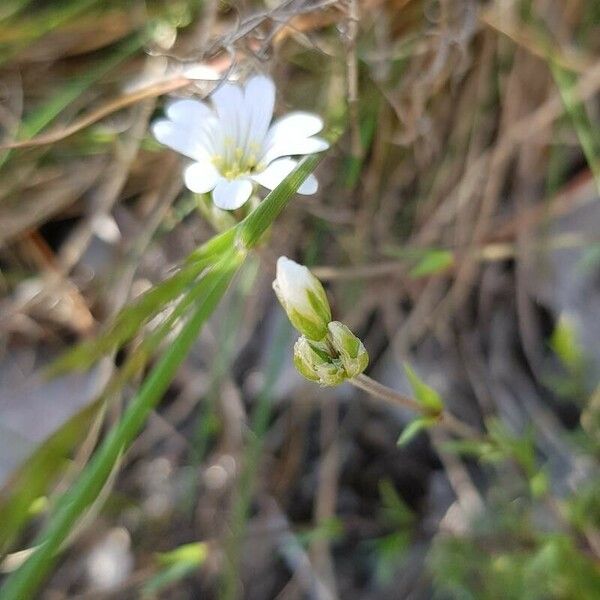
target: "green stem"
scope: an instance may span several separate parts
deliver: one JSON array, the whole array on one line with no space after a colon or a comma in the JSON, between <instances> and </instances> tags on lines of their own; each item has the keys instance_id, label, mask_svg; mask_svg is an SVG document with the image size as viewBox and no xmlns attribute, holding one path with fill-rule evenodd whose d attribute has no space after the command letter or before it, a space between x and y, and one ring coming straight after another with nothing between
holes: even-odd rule
<instances>
[{"instance_id":1,"label":"green stem","mask_svg":"<svg viewBox=\"0 0 600 600\"><path fill-rule=\"evenodd\" d=\"M396 406L401 406L410 410L426 416L431 416L423 406L413 399L403 395L363 374L361 374L356 377L349 380L349 383L373 396L390 404ZM446 429L461 438L470 439L480 439L481 435L476 429L466 424L454 417L451 413L444 411L438 417L438 425Z\"/></svg>"},{"instance_id":2,"label":"green stem","mask_svg":"<svg viewBox=\"0 0 600 600\"><path fill-rule=\"evenodd\" d=\"M276 190L270 193L260 205L239 224L238 242L242 247L251 248L257 244L261 237L287 204L289 195L293 194L316 167L323 157L323 153L309 156L303 159L295 170L278 186ZM275 191L283 193L276 195Z\"/></svg>"}]
</instances>

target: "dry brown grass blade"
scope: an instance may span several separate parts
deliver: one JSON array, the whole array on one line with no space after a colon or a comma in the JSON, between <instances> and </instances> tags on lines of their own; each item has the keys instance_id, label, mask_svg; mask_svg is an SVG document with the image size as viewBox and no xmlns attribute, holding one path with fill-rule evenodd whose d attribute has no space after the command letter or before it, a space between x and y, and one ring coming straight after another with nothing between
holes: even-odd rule
<instances>
[{"instance_id":1,"label":"dry brown grass blade","mask_svg":"<svg viewBox=\"0 0 600 600\"><path fill-rule=\"evenodd\" d=\"M174 79L163 81L121 96L107 103L98 109L81 118L69 126L54 132L47 133L28 140L12 142L0 145L0 150L4 150L40 146L54 143L62 140L95 123L108 115L146 99L160 96L183 88L193 82L186 77L179 76Z\"/></svg>"},{"instance_id":2,"label":"dry brown grass blade","mask_svg":"<svg viewBox=\"0 0 600 600\"><path fill-rule=\"evenodd\" d=\"M539 108L519 119L507 129L493 149L489 149L482 153L471 165L464 174L464 179L470 180L475 179L480 180L487 172L493 153L500 157L510 156L517 146L528 140L533 135L543 132L564 114L564 108L558 93L556 93L543 103ZM426 226L418 233L417 238L421 243L426 245L436 239L437 233L454 218L461 207L459 200L458 190L460 186L449 193L444 203L439 206L433 214ZM592 97L600 88L600 60L587 70L573 89L573 97L583 102ZM463 180L460 185L465 185Z\"/></svg>"},{"instance_id":3,"label":"dry brown grass blade","mask_svg":"<svg viewBox=\"0 0 600 600\"><path fill-rule=\"evenodd\" d=\"M528 26L521 24L517 27L511 26L507 21L497 14L498 10L489 10L481 13L480 20L494 30L508 37L516 44L522 47L532 54L545 61L548 57L549 49L543 46L540 42L534 31ZM593 65L593 61L588 57L573 53L567 54L560 52L555 52L553 57L557 64L560 66L580 74L584 73Z\"/></svg>"},{"instance_id":4,"label":"dry brown grass blade","mask_svg":"<svg viewBox=\"0 0 600 600\"><path fill-rule=\"evenodd\" d=\"M22 232L45 221L62 210L76 200L88 189L93 185L105 168L105 160L91 159L93 160L78 161L74 164L67 167L61 178L43 184L43 189L36 189L29 192L22 192L18 204L4 203L0 204L0 245L4 244Z\"/></svg>"}]
</instances>

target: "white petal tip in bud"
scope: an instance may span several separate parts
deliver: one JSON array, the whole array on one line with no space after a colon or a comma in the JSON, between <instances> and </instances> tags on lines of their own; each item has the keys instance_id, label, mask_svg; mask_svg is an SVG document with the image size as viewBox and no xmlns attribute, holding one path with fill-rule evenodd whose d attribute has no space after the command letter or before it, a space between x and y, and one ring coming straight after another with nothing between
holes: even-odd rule
<instances>
[{"instance_id":1,"label":"white petal tip in bud","mask_svg":"<svg viewBox=\"0 0 600 600\"><path fill-rule=\"evenodd\" d=\"M319 280L312 274L308 268L284 256L278 258L276 278L272 285L277 296L293 326L301 333L311 340L322 340L327 334L327 326L331 319L331 312L325 291Z\"/></svg>"}]
</instances>

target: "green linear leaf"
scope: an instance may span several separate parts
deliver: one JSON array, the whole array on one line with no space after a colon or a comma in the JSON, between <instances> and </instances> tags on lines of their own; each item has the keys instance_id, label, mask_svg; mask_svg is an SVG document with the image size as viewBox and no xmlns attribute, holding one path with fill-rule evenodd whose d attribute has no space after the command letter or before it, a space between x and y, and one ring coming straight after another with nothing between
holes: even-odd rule
<instances>
[{"instance_id":1,"label":"green linear leaf","mask_svg":"<svg viewBox=\"0 0 600 600\"><path fill-rule=\"evenodd\" d=\"M443 403L438 392L426 384L416 373L409 364L405 363L404 368L407 377L414 392L416 401L429 412L437 415L443 411Z\"/></svg>"},{"instance_id":2,"label":"green linear leaf","mask_svg":"<svg viewBox=\"0 0 600 600\"><path fill-rule=\"evenodd\" d=\"M47 374L51 376L71 370L84 370L90 368L93 363L103 356L119 348L125 343L134 337L144 323L156 315L185 291L209 264L207 259L186 266L169 278L153 287L120 311L106 331L97 337L83 342L67 352L51 364Z\"/></svg>"},{"instance_id":3,"label":"green linear leaf","mask_svg":"<svg viewBox=\"0 0 600 600\"><path fill-rule=\"evenodd\" d=\"M291 173L272 191L266 197L253 212L248 215L237 227L239 228L238 240L243 247L250 248L254 247L266 231L290 200L304 180L311 174L322 159L324 153L308 156L301 160L295 170Z\"/></svg>"},{"instance_id":4,"label":"green linear leaf","mask_svg":"<svg viewBox=\"0 0 600 600\"><path fill-rule=\"evenodd\" d=\"M584 356L584 352L577 334L576 327L568 315L564 314L560 316L550 339L550 346L563 364L564 367L571 373L577 373L583 368L585 360Z\"/></svg>"},{"instance_id":5,"label":"green linear leaf","mask_svg":"<svg viewBox=\"0 0 600 600\"><path fill-rule=\"evenodd\" d=\"M167 552L157 553L156 557L159 563L166 566L182 563L192 563L197 566L201 565L205 560L208 554L208 545L204 542L192 542L194 543L185 544Z\"/></svg>"},{"instance_id":6,"label":"green linear leaf","mask_svg":"<svg viewBox=\"0 0 600 600\"><path fill-rule=\"evenodd\" d=\"M64 468L73 450L89 430L89 427L101 408L101 403L95 402L84 408L76 414L42 444L35 451L3 487L0 491L0 547L0 556L4 553L30 516L29 510L33 501L46 493L52 483Z\"/></svg>"},{"instance_id":7,"label":"green linear leaf","mask_svg":"<svg viewBox=\"0 0 600 600\"><path fill-rule=\"evenodd\" d=\"M410 277L414 278L418 278L439 273L446 270L454 264L454 253L448 250L436 249L431 249L426 251L416 264L413 266L409 272Z\"/></svg>"},{"instance_id":8,"label":"green linear leaf","mask_svg":"<svg viewBox=\"0 0 600 600\"><path fill-rule=\"evenodd\" d=\"M156 364L128 406L119 422L101 444L75 484L59 501L47 527L34 542L35 550L18 570L9 576L0 590L1 600L21 600L33 595L56 561L58 552L85 512L98 496L119 458L131 443L168 387L178 368L187 355L201 328L214 310L246 256L246 249L254 246L294 194L297 188L319 162L320 157L312 156L304 159L299 165L248 217L232 230L207 242L192 259L214 257L225 248L230 247L218 261L206 269L193 293L204 294L194 303L189 300L191 292L183 298L176 310L182 310L194 304L194 308L177 336Z\"/></svg>"},{"instance_id":9,"label":"green linear leaf","mask_svg":"<svg viewBox=\"0 0 600 600\"><path fill-rule=\"evenodd\" d=\"M118 45L113 52L92 68L88 69L86 73L62 86L59 91L38 109L26 116L16 137L20 140L28 139L36 135L49 124L68 106L78 98L96 82L107 74L129 56L142 47L146 39L146 33L142 32L132 36ZM0 168L7 162L13 151L9 150L0 158Z\"/></svg>"},{"instance_id":10,"label":"green linear leaf","mask_svg":"<svg viewBox=\"0 0 600 600\"><path fill-rule=\"evenodd\" d=\"M405 445L409 442L420 432L425 429L435 426L438 421L436 417L419 417L410 422L403 430L397 442L398 447Z\"/></svg>"},{"instance_id":11,"label":"green linear leaf","mask_svg":"<svg viewBox=\"0 0 600 600\"><path fill-rule=\"evenodd\" d=\"M559 91L564 106L574 128L585 157L596 184L597 189L600 193L600 137L597 126L592 123L584 105L574 94L575 85L577 81L576 75L559 65L551 54L548 58L552 74Z\"/></svg>"}]
</instances>

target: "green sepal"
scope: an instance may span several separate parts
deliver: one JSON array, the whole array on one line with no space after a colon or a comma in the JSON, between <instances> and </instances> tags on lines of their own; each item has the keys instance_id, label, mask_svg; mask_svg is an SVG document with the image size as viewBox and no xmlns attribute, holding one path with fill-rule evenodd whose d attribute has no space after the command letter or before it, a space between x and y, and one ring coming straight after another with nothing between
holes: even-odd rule
<instances>
[{"instance_id":1,"label":"green sepal","mask_svg":"<svg viewBox=\"0 0 600 600\"><path fill-rule=\"evenodd\" d=\"M327 334L327 321L313 321L295 309L288 307L286 312L290 321L296 330L309 339L315 341L321 341Z\"/></svg>"},{"instance_id":2,"label":"green sepal","mask_svg":"<svg viewBox=\"0 0 600 600\"><path fill-rule=\"evenodd\" d=\"M299 373L309 380L317 382L323 386L335 386L344 382L348 377L341 360L332 357L327 353L327 344L312 341L302 335L294 346L294 364Z\"/></svg>"},{"instance_id":3,"label":"green sepal","mask_svg":"<svg viewBox=\"0 0 600 600\"><path fill-rule=\"evenodd\" d=\"M349 328L341 322L334 321L328 324L328 340L333 348L338 354L340 359L349 378L355 377L364 371L368 365L369 361L369 356L361 340L351 332Z\"/></svg>"}]
</instances>

